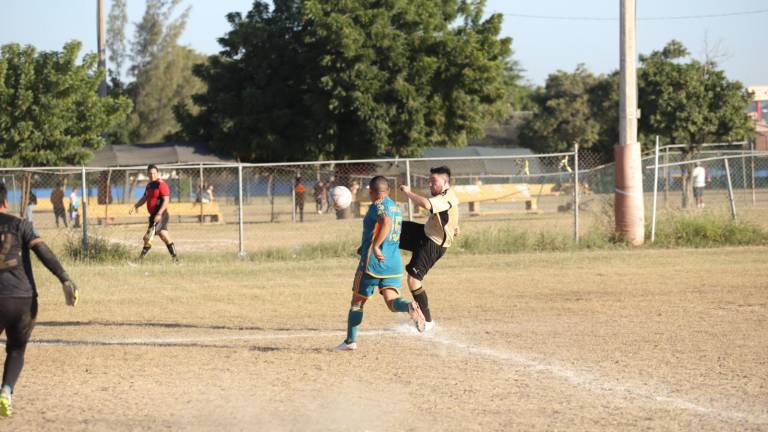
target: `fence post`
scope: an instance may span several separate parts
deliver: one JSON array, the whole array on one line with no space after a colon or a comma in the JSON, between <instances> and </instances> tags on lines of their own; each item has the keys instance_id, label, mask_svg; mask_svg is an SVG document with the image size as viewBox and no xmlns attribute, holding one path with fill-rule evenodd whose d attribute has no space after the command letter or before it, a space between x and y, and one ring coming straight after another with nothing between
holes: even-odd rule
<instances>
[{"instance_id":1,"label":"fence post","mask_svg":"<svg viewBox=\"0 0 768 432\"><path fill-rule=\"evenodd\" d=\"M16 195L18 194L16 182L15 178L15 174L13 174L11 175L12 183L13 194ZM11 202L11 200L7 200L10 202Z\"/></svg>"},{"instance_id":2,"label":"fence post","mask_svg":"<svg viewBox=\"0 0 768 432\"><path fill-rule=\"evenodd\" d=\"M244 231L243 208L243 168L242 163L238 163L238 206L239 228L239 252L238 254L240 258L244 258L246 254L244 248Z\"/></svg>"},{"instance_id":3,"label":"fence post","mask_svg":"<svg viewBox=\"0 0 768 432\"><path fill-rule=\"evenodd\" d=\"M410 189L411 185L410 162L410 159L406 159L405 161L406 165L406 184ZM413 204L410 199L407 198L408 214L409 221L413 221Z\"/></svg>"},{"instance_id":4,"label":"fence post","mask_svg":"<svg viewBox=\"0 0 768 432\"><path fill-rule=\"evenodd\" d=\"M295 184L295 180L291 179L291 188L292 208L292 222L295 223L296 221L296 201Z\"/></svg>"},{"instance_id":5,"label":"fence post","mask_svg":"<svg viewBox=\"0 0 768 432\"><path fill-rule=\"evenodd\" d=\"M745 202L745 204L748 199L748 196L746 172L746 157L745 153L747 149L743 150L741 161L742 163L742 185ZM745 141L745 148L747 143Z\"/></svg>"},{"instance_id":6,"label":"fence post","mask_svg":"<svg viewBox=\"0 0 768 432\"><path fill-rule=\"evenodd\" d=\"M656 136L655 144L654 165L654 184L652 206L652 208L651 238L650 239L651 243L655 242L656 219L657 204L658 186L658 181L659 169L658 165L659 161L659 138L660 137Z\"/></svg>"},{"instance_id":7,"label":"fence post","mask_svg":"<svg viewBox=\"0 0 768 432\"><path fill-rule=\"evenodd\" d=\"M665 180L664 187L664 193L663 197L665 206L666 208L668 205L668 194L670 186L669 167L665 165L669 165L669 148L668 145L665 149L665 153L664 164L665 164L664 173ZM658 136L655 138L658 140Z\"/></svg>"},{"instance_id":8,"label":"fence post","mask_svg":"<svg viewBox=\"0 0 768 432\"><path fill-rule=\"evenodd\" d=\"M578 143L574 143L574 190L573 194L574 204L574 241L577 245L579 242L579 158L578 153L579 147Z\"/></svg>"},{"instance_id":9,"label":"fence post","mask_svg":"<svg viewBox=\"0 0 768 432\"><path fill-rule=\"evenodd\" d=\"M754 146L755 142L751 140L750 144L751 154L752 152L751 161L751 181L752 197L752 201L753 207L756 203L755 179L755 172L754 153L755 149Z\"/></svg>"},{"instance_id":10,"label":"fence post","mask_svg":"<svg viewBox=\"0 0 768 432\"><path fill-rule=\"evenodd\" d=\"M200 224L203 224L204 220L204 201L203 197L205 193L204 180L203 165L204 164L200 163L199 168L199 190L196 195L199 200L200 209L200 213L199 218Z\"/></svg>"},{"instance_id":11,"label":"fence post","mask_svg":"<svg viewBox=\"0 0 768 432\"><path fill-rule=\"evenodd\" d=\"M729 166L728 159L724 157L724 161L726 173L728 189L728 197L729 197L731 213L734 220L736 219L736 210L733 193L732 184Z\"/></svg>"},{"instance_id":12,"label":"fence post","mask_svg":"<svg viewBox=\"0 0 768 432\"><path fill-rule=\"evenodd\" d=\"M87 211L88 191L88 187L86 181L86 171L84 165L82 165L81 168L82 194L82 201L81 205L82 209L82 222L83 236L82 240L83 248L87 255L88 245L88 232Z\"/></svg>"}]
</instances>

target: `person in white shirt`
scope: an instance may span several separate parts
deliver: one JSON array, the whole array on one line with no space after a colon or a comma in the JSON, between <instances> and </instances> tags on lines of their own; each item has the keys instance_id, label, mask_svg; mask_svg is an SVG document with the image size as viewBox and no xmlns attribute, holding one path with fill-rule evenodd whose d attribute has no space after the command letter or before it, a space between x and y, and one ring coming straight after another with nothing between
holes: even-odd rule
<instances>
[{"instance_id":1,"label":"person in white shirt","mask_svg":"<svg viewBox=\"0 0 768 432\"><path fill-rule=\"evenodd\" d=\"M704 208L703 191L706 186L707 180L707 174L705 168L701 166L701 162L697 162L694 169L692 173L693 191L694 197L696 201L697 208Z\"/></svg>"}]
</instances>

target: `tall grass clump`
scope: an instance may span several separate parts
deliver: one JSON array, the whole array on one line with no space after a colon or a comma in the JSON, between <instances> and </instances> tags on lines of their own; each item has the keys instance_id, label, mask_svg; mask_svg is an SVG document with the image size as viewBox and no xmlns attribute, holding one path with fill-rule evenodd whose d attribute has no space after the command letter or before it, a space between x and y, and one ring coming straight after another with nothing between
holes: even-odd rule
<instances>
[{"instance_id":1,"label":"tall grass clump","mask_svg":"<svg viewBox=\"0 0 768 432\"><path fill-rule=\"evenodd\" d=\"M132 255L131 251L125 244L114 242L102 237L88 236L88 247L84 248L81 236L71 235L66 237L64 244L64 255L74 261L97 263L122 262L130 259Z\"/></svg>"},{"instance_id":2,"label":"tall grass clump","mask_svg":"<svg viewBox=\"0 0 768 432\"><path fill-rule=\"evenodd\" d=\"M752 223L736 220L725 214L711 213L688 214L675 212L664 214L663 217L657 219L656 233L654 246L671 248L676 247L706 248L724 246L745 246L768 245L768 230ZM646 235L650 238L650 225L646 225Z\"/></svg>"}]
</instances>

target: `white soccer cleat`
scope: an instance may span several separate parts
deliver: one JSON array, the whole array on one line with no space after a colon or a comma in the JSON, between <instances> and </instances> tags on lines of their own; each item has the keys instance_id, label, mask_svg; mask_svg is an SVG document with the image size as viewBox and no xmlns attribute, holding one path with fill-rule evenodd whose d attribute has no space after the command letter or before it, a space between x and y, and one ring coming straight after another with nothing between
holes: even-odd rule
<instances>
[{"instance_id":1,"label":"white soccer cleat","mask_svg":"<svg viewBox=\"0 0 768 432\"><path fill-rule=\"evenodd\" d=\"M409 306L409 314L417 329L420 333L425 331L425 327L426 323L425 318L417 302L413 301Z\"/></svg>"},{"instance_id":2,"label":"white soccer cleat","mask_svg":"<svg viewBox=\"0 0 768 432\"><path fill-rule=\"evenodd\" d=\"M434 330L436 326L436 322L434 321L426 321L425 323L425 327L424 332L429 332Z\"/></svg>"},{"instance_id":3,"label":"white soccer cleat","mask_svg":"<svg viewBox=\"0 0 768 432\"><path fill-rule=\"evenodd\" d=\"M342 343L338 345L335 347L335 351L353 351L358 349L356 342L354 342L347 344L346 342L342 342Z\"/></svg>"}]
</instances>

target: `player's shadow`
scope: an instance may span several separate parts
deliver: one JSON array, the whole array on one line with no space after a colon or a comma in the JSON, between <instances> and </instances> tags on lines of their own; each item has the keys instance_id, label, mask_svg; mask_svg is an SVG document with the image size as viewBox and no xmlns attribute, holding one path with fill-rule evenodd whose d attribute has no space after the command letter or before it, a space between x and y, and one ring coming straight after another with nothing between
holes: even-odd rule
<instances>
[{"instance_id":1,"label":"player's shadow","mask_svg":"<svg viewBox=\"0 0 768 432\"><path fill-rule=\"evenodd\" d=\"M328 329L312 328L268 328L257 326L233 326L209 324L168 323L160 322L128 322L106 321L42 321L36 323L36 327L126 327L149 328L188 329L223 330L230 331L275 331L279 332L300 331L328 331Z\"/></svg>"}]
</instances>

